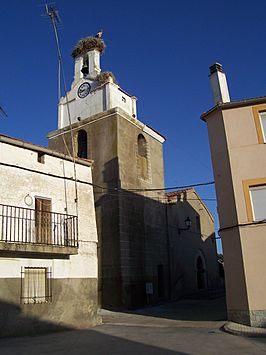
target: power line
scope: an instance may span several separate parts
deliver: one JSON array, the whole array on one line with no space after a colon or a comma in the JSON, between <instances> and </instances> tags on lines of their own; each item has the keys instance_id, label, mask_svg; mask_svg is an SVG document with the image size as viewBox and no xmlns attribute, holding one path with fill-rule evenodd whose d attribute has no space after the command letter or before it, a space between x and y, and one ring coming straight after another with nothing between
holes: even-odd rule
<instances>
[{"instance_id":1,"label":"power line","mask_svg":"<svg viewBox=\"0 0 266 355\"><path fill-rule=\"evenodd\" d=\"M100 191L94 191L95 194L107 194L108 196L115 197L123 195L126 197L131 198L129 197L136 198L141 198L145 197L145 196L137 194L132 194L132 192L127 190L118 190L116 191L106 191L108 192ZM159 196L161 195L148 195L147 198L158 199L156 200L164 201L168 200L168 197L165 195ZM200 197L200 198L200 200L205 201L215 202L218 201L214 198L208 198ZM199 198L187 198L187 197L183 200L186 201L198 201L199 199Z\"/></svg>"},{"instance_id":2,"label":"power line","mask_svg":"<svg viewBox=\"0 0 266 355\"><path fill-rule=\"evenodd\" d=\"M262 224L266 224L266 219L262 219L264 220L249 222L250 223L245 223L235 224L230 226L224 227L219 229L218 233L222 231L228 230L231 229L238 227L247 227L254 226L252 227L260 226Z\"/></svg>"},{"instance_id":3,"label":"power line","mask_svg":"<svg viewBox=\"0 0 266 355\"><path fill-rule=\"evenodd\" d=\"M135 188L136 189L129 189L105 187L91 183L92 186L99 188L103 190L123 191L134 192L140 192L159 191L179 190L186 189L195 187L212 185L216 182L212 181L209 181L211 182L196 183L194 184L177 186L161 188L139 189Z\"/></svg>"},{"instance_id":4,"label":"power line","mask_svg":"<svg viewBox=\"0 0 266 355\"><path fill-rule=\"evenodd\" d=\"M143 189L128 189L128 191L164 191L176 189L185 189L195 187L202 186L206 186L211 185L215 183L214 181L210 181L210 182L199 183L188 185L179 186L169 187L162 188L158 189L159 188Z\"/></svg>"}]
</instances>

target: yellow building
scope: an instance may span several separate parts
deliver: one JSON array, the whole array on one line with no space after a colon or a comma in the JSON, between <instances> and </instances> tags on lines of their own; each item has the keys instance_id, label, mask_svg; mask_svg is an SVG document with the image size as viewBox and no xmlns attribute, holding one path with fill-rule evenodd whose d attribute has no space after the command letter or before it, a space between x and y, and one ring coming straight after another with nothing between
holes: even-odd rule
<instances>
[{"instance_id":1,"label":"yellow building","mask_svg":"<svg viewBox=\"0 0 266 355\"><path fill-rule=\"evenodd\" d=\"M207 123L213 166L216 189L220 229L224 254L224 261L227 299L228 319L240 323L253 326L266 327L266 277L265 273L266 265L265 251L266 247L266 126L266 97L261 97L231 102L229 96L225 75L220 64L217 63L210 67L210 77L213 93L215 106L207 112L202 115L202 119Z\"/></svg>"}]
</instances>

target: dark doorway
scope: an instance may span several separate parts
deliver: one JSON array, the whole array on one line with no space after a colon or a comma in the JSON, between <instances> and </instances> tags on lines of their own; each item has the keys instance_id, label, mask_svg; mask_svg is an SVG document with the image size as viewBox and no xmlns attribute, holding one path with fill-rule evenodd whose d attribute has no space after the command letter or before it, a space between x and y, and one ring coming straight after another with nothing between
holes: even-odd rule
<instances>
[{"instance_id":1,"label":"dark doorway","mask_svg":"<svg viewBox=\"0 0 266 355\"><path fill-rule=\"evenodd\" d=\"M197 266L197 288L200 289L205 289L206 287L205 271L202 258L199 256L197 259L196 268Z\"/></svg>"}]
</instances>

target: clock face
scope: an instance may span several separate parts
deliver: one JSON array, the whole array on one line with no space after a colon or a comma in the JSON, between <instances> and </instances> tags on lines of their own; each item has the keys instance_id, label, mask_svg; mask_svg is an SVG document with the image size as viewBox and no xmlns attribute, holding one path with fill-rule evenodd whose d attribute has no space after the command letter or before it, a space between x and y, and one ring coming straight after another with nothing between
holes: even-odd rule
<instances>
[{"instance_id":1,"label":"clock face","mask_svg":"<svg viewBox=\"0 0 266 355\"><path fill-rule=\"evenodd\" d=\"M91 89L91 85L87 82L85 82L79 86L78 91L78 96L81 98L85 98L89 93Z\"/></svg>"}]
</instances>

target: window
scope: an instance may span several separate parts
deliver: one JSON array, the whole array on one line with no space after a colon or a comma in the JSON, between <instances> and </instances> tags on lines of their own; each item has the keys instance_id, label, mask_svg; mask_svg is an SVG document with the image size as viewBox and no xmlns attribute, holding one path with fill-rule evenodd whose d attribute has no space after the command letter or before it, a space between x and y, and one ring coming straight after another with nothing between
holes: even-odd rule
<instances>
[{"instance_id":1,"label":"window","mask_svg":"<svg viewBox=\"0 0 266 355\"><path fill-rule=\"evenodd\" d=\"M266 112L261 112L259 113L261 128L262 130L263 142L266 143Z\"/></svg>"},{"instance_id":2,"label":"window","mask_svg":"<svg viewBox=\"0 0 266 355\"><path fill-rule=\"evenodd\" d=\"M40 163L44 164L45 163L45 159L43 158L45 158L45 154L42 152L38 152L38 156L37 161Z\"/></svg>"},{"instance_id":3,"label":"window","mask_svg":"<svg viewBox=\"0 0 266 355\"><path fill-rule=\"evenodd\" d=\"M143 157L147 158L147 145L145 137L141 134L139 134L138 139L138 155L139 155Z\"/></svg>"},{"instance_id":4,"label":"window","mask_svg":"<svg viewBox=\"0 0 266 355\"><path fill-rule=\"evenodd\" d=\"M253 216L254 221L258 221L261 220L266 219L266 185L264 185L260 186L250 187L250 193L252 206Z\"/></svg>"},{"instance_id":5,"label":"window","mask_svg":"<svg viewBox=\"0 0 266 355\"><path fill-rule=\"evenodd\" d=\"M80 158L88 159L87 144L87 133L85 130L81 130L78 132L77 141L77 156Z\"/></svg>"},{"instance_id":6,"label":"window","mask_svg":"<svg viewBox=\"0 0 266 355\"><path fill-rule=\"evenodd\" d=\"M265 144L266 142L266 106L264 103L263 105L259 105L255 106L252 108L253 112L254 120L257 133L258 139L259 144Z\"/></svg>"},{"instance_id":7,"label":"window","mask_svg":"<svg viewBox=\"0 0 266 355\"><path fill-rule=\"evenodd\" d=\"M141 134L138 135L137 158L138 168L139 176L143 179L147 179L148 177L148 168L147 149L147 143L145 137Z\"/></svg>"},{"instance_id":8,"label":"window","mask_svg":"<svg viewBox=\"0 0 266 355\"><path fill-rule=\"evenodd\" d=\"M35 198L35 219L36 237L36 241L37 243L46 244L52 244L52 230L51 209L51 199Z\"/></svg>"},{"instance_id":9,"label":"window","mask_svg":"<svg viewBox=\"0 0 266 355\"><path fill-rule=\"evenodd\" d=\"M259 179L255 179L247 180L243 181L243 187L246 206L247 216L247 220L250 222L254 221L258 221L266 219L266 178L261 178Z\"/></svg>"},{"instance_id":10,"label":"window","mask_svg":"<svg viewBox=\"0 0 266 355\"><path fill-rule=\"evenodd\" d=\"M21 272L22 279L21 286L21 303L28 304L47 303L52 301L51 275L51 271L46 267L25 267Z\"/></svg>"}]
</instances>

